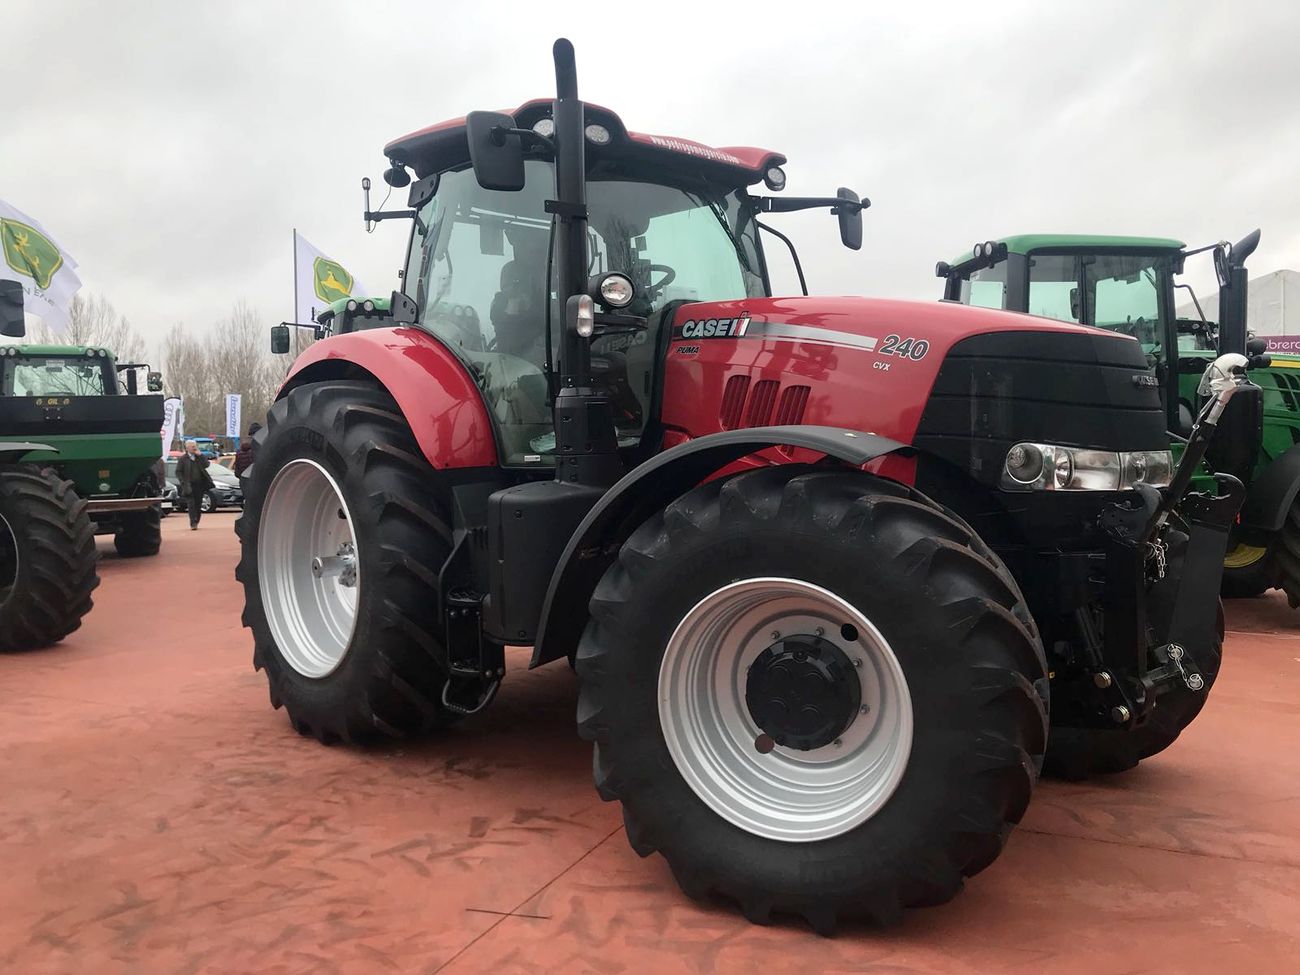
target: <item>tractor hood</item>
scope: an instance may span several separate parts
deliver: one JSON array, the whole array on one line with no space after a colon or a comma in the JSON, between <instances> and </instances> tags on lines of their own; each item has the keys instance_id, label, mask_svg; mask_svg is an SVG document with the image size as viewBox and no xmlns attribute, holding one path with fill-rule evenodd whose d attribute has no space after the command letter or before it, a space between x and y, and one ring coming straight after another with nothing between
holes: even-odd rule
<instances>
[{"instance_id":1,"label":"tractor hood","mask_svg":"<svg viewBox=\"0 0 1300 975\"><path fill-rule=\"evenodd\" d=\"M951 303L841 297L797 297L686 304L676 311L667 350L662 416L666 428L694 436L718 430L778 423L812 423L866 430L909 444L920 435L950 442L963 453L951 461L969 469L982 461L970 446L986 442L993 454L1016 438L1117 450L1162 449L1168 445L1161 403L1140 345L1131 337L1042 318Z\"/></svg>"}]
</instances>

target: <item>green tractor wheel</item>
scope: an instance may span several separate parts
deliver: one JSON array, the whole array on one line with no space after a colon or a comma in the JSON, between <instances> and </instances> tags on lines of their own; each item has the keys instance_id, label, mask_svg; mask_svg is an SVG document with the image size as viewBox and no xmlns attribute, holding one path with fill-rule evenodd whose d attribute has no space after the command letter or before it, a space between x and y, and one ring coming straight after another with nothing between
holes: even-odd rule
<instances>
[{"instance_id":1,"label":"green tractor wheel","mask_svg":"<svg viewBox=\"0 0 1300 975\"><path fill-rule=\"evenodd\" d=\"M78 497L71 482L32 465L0 465L0 652L31 650L54 644L78 628L92 605L91 593L98 584L96 546L85 500Z\"/></svg>"},{"instance_id":2,"label":"green tractor wheel","mask_svg":"<svg viewBox=\"0 0 1300 975\"><path fill-rule=\"evenodd\" d=\"M1276 585L1277 563L1269 548L1239 543L1225 555L1224 570L1221 587L1222 595L1228 598L1246 598L1258 596Z\"/></svg>"}]
</instances>

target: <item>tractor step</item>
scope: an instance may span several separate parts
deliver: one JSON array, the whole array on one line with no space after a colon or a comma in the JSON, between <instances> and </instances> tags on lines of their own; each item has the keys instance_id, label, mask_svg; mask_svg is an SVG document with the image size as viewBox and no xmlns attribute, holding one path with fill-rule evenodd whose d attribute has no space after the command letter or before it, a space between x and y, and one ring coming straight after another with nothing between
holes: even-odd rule
<instances>
[{"instance_id":1,"label":"tractor step","mask_svg":"<svg viewBox=\"0 0 1300 975\"><path fill-rule=\"evenodd\" d=\"M448 593L445 605L446 627L446 645L448 649L448 678L441 695L444 707L463 715L474 714L486 707L495 696L505 673L504 646L483 639L481 608L483 596L470 590L458 589Z\"/></svg>"}]
</instances>

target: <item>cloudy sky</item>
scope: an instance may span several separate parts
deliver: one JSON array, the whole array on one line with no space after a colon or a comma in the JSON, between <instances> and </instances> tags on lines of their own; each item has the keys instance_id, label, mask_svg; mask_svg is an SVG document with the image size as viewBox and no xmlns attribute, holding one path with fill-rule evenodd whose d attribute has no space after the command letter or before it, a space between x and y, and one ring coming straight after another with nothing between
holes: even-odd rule
<instances>
[{"instance_id":1,"label":"cloudy sky","mask_svg":"<svg viewBox=\"0 0 1300 975\"><path fill-rule=\"evenodd\" d=\"M1264 228L1254 271L1300 266L1300 6L1284 3L921 3L639 4L356 2L94 3L65 0L5 0L0 63L0 197L42 222L77 258L86 288L103 293L152 340L176 321L207 328L243 298L271 322L292 315L291 228L351 268L375 292L393 287L406 242L405 225L362 231L360 176L379 177L385 141L435 121L553 93L549 43L561 33L576 43L582 96L615 109L630 128L718 145L760 145L788 155L789 193L820 194L848 184L873 199L862 252L844 251L826 214L777 217L799 244L813 291L932 298L940 292L932 267L977 240L1028 231L1141 233L1174 236L1200 244Z\"/></svg>"}]
</instances>

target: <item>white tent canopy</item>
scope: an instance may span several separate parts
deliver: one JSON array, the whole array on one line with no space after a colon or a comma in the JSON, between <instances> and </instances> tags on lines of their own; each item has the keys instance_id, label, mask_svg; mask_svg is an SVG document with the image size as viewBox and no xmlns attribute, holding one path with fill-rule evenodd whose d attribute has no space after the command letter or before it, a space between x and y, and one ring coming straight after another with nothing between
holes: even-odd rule
<instances>
[{"instance_id":1,"label":"white tent canopy","mask_svg":"<svg viewBox=\"0 0 1300 975\"><path fill-rule=\"evenodd\" d=\"M1276 336L1300 336L1300 271L1283 269L1261 275L1252 275L1248 287L1247 328L1253 334L1261 337ZM1217 292L1201 298L1200 304L1207 320L1214 322L1219 321ZM1199 317L1190 302L1178 308L1180 317Z\"/></svg>"}]
</instances>

